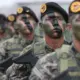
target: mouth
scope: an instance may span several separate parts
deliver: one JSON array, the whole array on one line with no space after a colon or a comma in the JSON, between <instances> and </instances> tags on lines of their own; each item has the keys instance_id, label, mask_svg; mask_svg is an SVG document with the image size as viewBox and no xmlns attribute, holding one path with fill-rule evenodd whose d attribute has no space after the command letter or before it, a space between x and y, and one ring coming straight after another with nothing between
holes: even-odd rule
<instances>
[{"instance_id":1,"label":"mouth","mask_svg":"<svg viewBox=\"0 0 80 80\"><path fill-rule=\"evenodd\" d=\"M57 37L58 35L58 34L54 29L53 34L53 36Z\"/></svg>"}]
</instances>

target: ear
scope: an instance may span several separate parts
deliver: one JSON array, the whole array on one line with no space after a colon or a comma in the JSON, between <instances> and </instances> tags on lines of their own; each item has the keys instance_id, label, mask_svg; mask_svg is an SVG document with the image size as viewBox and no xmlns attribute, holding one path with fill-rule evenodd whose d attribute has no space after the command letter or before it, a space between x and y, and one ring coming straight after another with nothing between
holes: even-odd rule
<instances>
[{"instance_id":1,"label":"ear","mask_svg":"<svg viewBox=\"0 0 80 80\"><path fill-rule=\"evenodd\" d=\"M72 26L71 23L67 23L66 28L68 30L72 30Z\"/></svg>"}]
</instances>

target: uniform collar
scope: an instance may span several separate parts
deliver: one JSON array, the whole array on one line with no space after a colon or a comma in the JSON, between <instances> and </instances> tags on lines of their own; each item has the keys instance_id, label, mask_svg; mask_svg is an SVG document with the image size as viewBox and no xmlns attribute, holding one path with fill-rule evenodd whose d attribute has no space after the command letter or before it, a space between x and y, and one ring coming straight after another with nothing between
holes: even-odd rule
<instances>
[{"instance_id":1,"label":"uniform collar","mask_svg":"<svg viewBox=\"0 0 80 80\"><path fill-rule=\"evenodd\" d=\"M47 53L50 52L54 52L54 51L51 47L46 44L45 49Z\"/></svg>"}]
</instances>

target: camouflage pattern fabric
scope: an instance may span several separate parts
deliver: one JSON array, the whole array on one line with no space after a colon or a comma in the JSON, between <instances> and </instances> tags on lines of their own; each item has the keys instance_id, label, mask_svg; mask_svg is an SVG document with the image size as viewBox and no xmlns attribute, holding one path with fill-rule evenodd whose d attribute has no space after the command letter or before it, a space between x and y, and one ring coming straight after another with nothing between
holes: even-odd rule
<instances>
[{"instance_id":1,"label":"camouflage pattern fabric","mask_svg":"<svg viewBox=\"0 0 80 80\"><path fill-rule=\"evenodd\" d=\"M40 59L39 60L36 65L33 69L31 74L29 78L29 80L57 80L55 78L59 75L61 74L60 70L60 66L61 64L60 62L59 64L60 60L61 59L57 58L56 52L51 52L53 53L48 54ZM80 55L77 51L76 53L76 50L72 49L75 47L71 46L69 48L69 53L67 58L68 60L68 65L67 65L65 66L65 64L64 62L62 67L63 69L64 65L66 68L67 66L68 68L68 73L63 77L62 75L61 79L59 77L58 80L78 80L80 79ZM65 62L66 57L64 55L64 60Z\"/></svg>"},{"instance_id":2,"label":"camouflage pattern fabric","mask_svg":"<svg viewBox=\"0 0 80 80\"><path fill-rule=\"evenodd\" d=\"M28 78L30 74L32 68L33 67L29 65L31 64L17 64L13 63L13 65L8 68L6 72L6 76L7 80L28 80ZM25 52L26 54L28 50L32 49L32 44L27 46L26 46L20 54L21 55L25 54Z\"/></svg>"}]
</instances>

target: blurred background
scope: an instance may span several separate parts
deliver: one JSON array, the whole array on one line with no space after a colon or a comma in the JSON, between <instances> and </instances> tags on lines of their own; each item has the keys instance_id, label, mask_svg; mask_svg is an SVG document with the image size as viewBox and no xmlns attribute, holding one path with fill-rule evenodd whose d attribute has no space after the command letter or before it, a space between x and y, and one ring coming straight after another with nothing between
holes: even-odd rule
<instances>
[{"instance_id":1,"label":"blurred background","mask_svg":"<svg viewBox=\"0 0 80 80\"><path fill-rule=\"evenodd\" d=\"M68 7L71 1L74 1L72 0L0 0L0 13L2 13L6 15L7 16L12 13L16 13L16 9L20 6L26 6L30 7L34 12L35 10L35 12L39 18L39 14L40 6L42 3L53 1L59 3L68 13Z\"/></svg>"}]
</instances>

